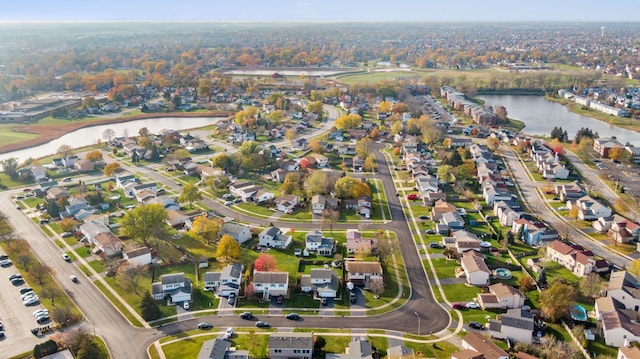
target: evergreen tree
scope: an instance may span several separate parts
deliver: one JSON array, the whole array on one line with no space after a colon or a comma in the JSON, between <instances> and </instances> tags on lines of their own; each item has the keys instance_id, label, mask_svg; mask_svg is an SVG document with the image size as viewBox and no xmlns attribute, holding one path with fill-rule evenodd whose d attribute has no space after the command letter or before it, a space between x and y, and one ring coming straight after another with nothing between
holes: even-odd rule
<instances>
[{"instance_id":1,"label":"evergreen tree","mask_svg":"<svg viewBox=\"0 0 640 359\"><path fill-rule=\"evenodd\" d=\"M536 279L537 284L542 287L546 286L547 282L547 277L546 272L544 268L542 268L538 273Z\"/></svg>"},{"instance_id":2,"label":"evergreen tree","mask_svg":"<svg viewBox=\"0 0 640 359\"><path fill-rule=\"evenodd\" d=\"M159 319L162 315L161 311L160 311L159 307L149 292L147 290L143 296L140 306L141 308L141 314L144 319L148 321Z\"/></svg>"},{"instance_id":3,"label":"evergreen tree","mask_svg":"<svg viewBox=\"0 0 640 359\"><path fill-rule=\"evenodd\" d=\"M105 354L94 340L84 340L80 345L80 347L76 354L76 359L97 359L106 358Z\"/></svg>"},{"instance_id":4,"label":"evergreen tree","mask_svg":"<svg viewBox=\"0 0 640 359\"><path fill-rule=\"evenodd\" d=\"M56 201L54 200L50 200L48 203L47 212L52 218L60 216L59 215L59 207Z\"/></svg>"}]
</instances>

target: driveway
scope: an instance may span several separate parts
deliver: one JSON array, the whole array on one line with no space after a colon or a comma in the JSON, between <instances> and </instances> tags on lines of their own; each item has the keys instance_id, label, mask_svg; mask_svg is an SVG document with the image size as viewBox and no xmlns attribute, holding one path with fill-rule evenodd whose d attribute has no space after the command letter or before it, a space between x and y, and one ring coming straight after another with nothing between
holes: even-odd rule
<instances>
[{"instance_id":1,"label":"driveway","mask_svg":"<svg viewBox=\"0 0 640 359\"><path fill-rule=\"evenodd\" d=\"M356 316L366 316L366 300L360 288L354 288L353 292L354 292L356 296L356 300L355 303L350 303L350 307L352 310L350 315L355 317Z\"/></svg>"}]
</instances>

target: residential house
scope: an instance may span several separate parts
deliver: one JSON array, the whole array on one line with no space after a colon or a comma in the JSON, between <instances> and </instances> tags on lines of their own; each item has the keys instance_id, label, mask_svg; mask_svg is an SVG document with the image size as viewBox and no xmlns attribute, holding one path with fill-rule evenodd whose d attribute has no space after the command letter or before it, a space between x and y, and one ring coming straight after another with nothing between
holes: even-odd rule
<instances>
[{"instance_id":1,"label":"residential house","mask_svg":"<svg viewBox=\"0 0 640 359\"><path fill-rule=\"evenodd\" d=\"M487 359L510 359L509 354L492 342L489 338L485 337L479 333L471 332L462 337L462 347L464 350L451 354L451 359L464 359L475 358L473 353L482 354L482 358Z\"/></svg>"},{"instance_id":2,"label":"residential house","mask_svg":"<svg viewBox=\"0 0 640 359\"><path fill-rule=\"evenodd\" d=\"M180 210L170 210L168 211L167 212L167 218L165 219L165 223L166 223L173 228L183 228L185 225L186 221L189 217L187 214Z\"/></svg>"},{"instance_id":3,"label":"residential house","mask_svg":"<svg viewBox=\"0 0 640 359\"><path fill-rule=\"evenodd\" d=\"M123 258L128 261L129 264L135 266L142 266L147 265L152 263L152 258L151 249L146 246L135 248L123 252Z\"/></svg>"},{"instance_id":4,"label":"residential house","mask_svg":"<svg viewBox=\"0 0 640 359\"><path fill-rule=\"evenodd\" d=\"M225 266L220 272L206 272L204 276L204 289L210 291L215 291L219 296L226 297L233 293L238 294L239 287L240 287L244 270L244 266L239 263L234 263Z\"/></svg>"},{"instance_id":5,"label":"residential house","mask_svg":"<svg viewBox=\"0 0 640 359\"><path fill-rule=\"evenodd\" d=\"M463 219L458 212L448 212L443 214L439 221L440 224L448 226L448 228L452 230L456 230L463 229L465 225L464 219Z\"/></svg>"},{"instance_id":6,"label":"residential house","mask_svg":"<svg viewBox=\"0 0 640 359\"><path fill-rule=\"evenodd\" d=\"M431 212L431 216L433 221L439 221L442 217L444 213L456 213L457 209L455 205L449 203L445 200L440 200L436 201L433 207Z\"/></svg>"},{"instance_id":7,"label":"residential house","mask_svg":"<svg viewBox=\"0 0 640 359\"><path fill-rule=\"evenodd\" d=\"M640 231L640 225L616 214L610 217L601 217L596 221L593 222L592 227L597 231L601 233L607 233L609 237L620 243L627 243L638 239L638 234Z\"/></svg>"},{"instance_id":8,"label":"residential house","mask_svg":"<svg viewBox=\"0 0 640 359\"><path fill-rule=\"evenodd\" d=\"M267 300L275 296L286 296L288 292L289 277L287 272L273 272L255 271L253 275L253 285L254 293L261 294L263 300Z\"/></svg>"},{"instance_id":9,"label":"residential house","mask_svg":"<svg viewBox=\"0 0 640 359\"><path fill-rule=\"evenodd\" d=\"M272 171L271 172L270 174L272 179L280 183L282 183L286 177L286 175L290 172L284 169L277 169Z\"/></svg>"},{"instance_id":10,"label":"residential house","mask_svg":"<svg viewBox=\"0 0 640 359\"><path fill-rule=\"evenodd\" d=\"M288 214L292 214L299 203L299 196L295 195L286 195L279 197L275 198L274 202L276 206L276 210Z\"/></svg>"},{"instance_id":11,"label":"residential house","mask_svg":"<svg viewBox=\"0 0 640 359\"><path fill-rule=\"evenodd\" d=\"M607 217L611 216L612 212L610 208L603 205L603 204L589 196L583 196L575 201L567 200L567 207L571 210L575 205L578 209L578 218L582 220L596 220L600 217Z\"/></svg>"},{"instance_id":12,"label":"residential house","mask_svg":"<svg viewBox=\"0 0 640 359\"><path fill-rule=\"evenodd\" d=\"M307 232L305 240L305 250L310 251L317 252L318 255L327 256L331 256L334 254L336 245L334 238L328 238L324 237L322 232L317 230Z\"/></svg>"},{"instance_id":13,"label":"residential house","mask_svg":"<svg viewBox=\"0 0 640 359\"><path fill-rule=\"evenodd\" d=\"M230 347L230 341L216 338L204 342L196 359L249 359L249 350L236 350Z\"/></svg>"},{"instance_id":14,"label":"residential house","mask_svg":"<svg viewBox=\"0 0 640 359\"><path fill-rule=\"evenodd\" d=\"M325 210L326 202L326 197L322 195L314 195L313 197L312 195L311 205L311 209L313 214L318 215L322 215L323 211Z\"/></svg>"},{"instance_id":15,"label":"residential house","mask_svg":"<svg viewBox=\"0 0 640 359\"><path fill-rule=\"evenodd\" d=\"M416 186L421 197L423 197L428 193L440 192L439 184L439 180L435 177L428 174L426 175L420 175L414 178Z\"/></svg>"},{"instance_id":16,"label":"residential house","mask_svg":"<svg viewBox=\"0 0 640 359\"><path fill-rule=\"evenodd\" d=\"M89 219L79 227L80 231L85 237L89 243L95 243L95 238L98 234L103 233L110 233L111 231L108 225L108 218L105 225L105 221L101 221L96 219Z\"/></svg>"},{"instance_id":17,"label":"residential house","mask_svg":"<svg viewBox=\"0 0 640 359\"><path fill-rule=\"evenodd\" d=\"M382 269L382 267L379 262L350 261L345 261L345 268L347 271L347 281L350 282L359 287L368 288L371 280L384 280Z\"/></svg>"},{"instance_id":18,"label":"residential house","mask_svg":"<svg viewBox=\"0 0 640 359\"><path fill-rule=\"evenodd\" d=\"M238 223L232 222L226 222L221 226L220 231L220 236L227 234L233 237L238 243L241 244L252 238L250 227L246 225Z\"/></svg>"},{"instance_id":19,"label":"residential house","mask_svg":"<svg viewBox=\"0 0 640 359\"><path fill-rule=\"evenodd\" d=\"M46 197L49 200L53 200L57 201L61 198L69 198L69 192L65 189L67 188L56 186L54 186L48 189Z\"/></svg>"},{"instance_id":20,"label":"residential house","mask_svg":"<svg viewBox=\"0 0 640 359\"><path fill-rule=\"evenodd\" d=\"M302 332L296 333L278 333L274 332L269 334L268 347L269 353L269 358L274 359L312 359L313 355L314 343L313 333L306 333Z\"/></svg>"},{"instance_id":21,"label":"residential house","mask_svg":"<svg viewBox=\"0 0 640 359\"><path fill-rule=\"evenodd\" d=\"M324 168L327 167L328 162L328 158L325 156L321 154L317 153L312 153L307 156L313 158L316 162L316 166L320 168Z\"/></svg>"},{"instance_id":22,"label":"residential house","mask_svg":"<svg viewBox=\"0 0 640 359\"><path fill-rule=\"evenodd\" d=\"M576 183L571 184L560 184L556 185L555 189L555 193L557 194L561 201L565 202L571 200L576 200L586 195L586 191Z\"/></svg>"},{"instance_id":23,"label":"residential house","mask_svg":"<svg viewBox=\"0 0 640 359\"><path fill-rule=\"evenodd\" d=\"M358 172L362 171L363 170L364 162L364 158L358 155L357 155L353 157L352 162L352 167L353 171Z\"/></svg>"},{"instance_id":24,"label":"residential house","mask_svg":"<svg viewBox=\"0 0 640 359\"><path fill-rule=\"evenodd\" d=\"M339 280L333 269L316 268L312 268L309 274L302 274L300 281L301 291L306 293L315 292L319 298L336 298L339 285Z\"/></svg>"},{"instance_id":25,"label":"residential house","mask_svg":"<svg viewBox=\"0 0 640 359\"><path fill-rule=\"evenodd\" d=\"M481 246L481 242L475 234L464 230L459 230L451 233L451 237L443 237L443 242L445 246L459 254L463 254L463 253L471 250L476 251L480 251L482 247Z\"/></svg>"},{"instance_id":26,"label":"residential house","mask_svg":"<svg viewBox=\"0 0 640 359\"><path fill-rule=\"evenodd\" d=\"M259 245L264 247L286 249L290 244L292 240L292 236L284 234L279 228L272 226L265 229L259 234Z\"/></svg>"},{"instance_id":27,"label":"residential house","mask_svg":"<svg viewBox=\"0 0 640 359\"><path fill-rule=\"evenodd\" d=\"M373 347L370 342L365 339L357 338L357 339L350 341L348 346L345 350L345 354L326 354L324 359L378 359L379 355L375 352Z\"/></svg>"},{"instance_id":28,"label":"residential house","mask_svg":"<svg viewBox=\"0 0 640 359\"><path fill-rule=\"evenodd\" d=\"M558 240L554 240L547 248L547 257L563 266L575 274L581 277L585 276L592 272L597 270L596 265L596 261L593 253L587 250L583 250L582 247L573 245L573 247Z\"/></svg>"},{"instance_id":29,"label":"residential house","mask_svg":"<svg viewBox=\"0 0 640 359\"><path fill-rule=\"evenodd\" d=\"M607 297L613 298L621 303L624 307L624 308L636 311L640 311L640 281L627 271L615 271L611 273L607 288Z\"/></svg>"},{"instance_id":30,"label":"residential house","mask_svg":"<svg viewBox=\"0 0 640 359\"><path fill-rule=\"evenodd\" d=\"M363 238L357 230L353 229L348 229L346 236L346 247L348 255L353 255L360 252L370 254L374 252L375 248L375 241L371 238Z\"/></svg>"},{"instance_id":31,"label":"residential house","mask_svg":"<svg viewBox=\"0 0 640 359\"><path fill-rule=\"evenodd\" d=\"M233 182L229 187L231 194L245 202L247 202L252 199L257 192L262 189L260 186L256 186L252 183L246 182Z\"/></svg>"},{"instance_id":32,"label":"residential house","mask_svg":"<svg viewBox=\"0 0 640 359\"><path fill-rule=\"evenodd\" d=\"M64 210L59 213L61 219L72 217L79 221L84 220L88 216L97 212L96 208L95 208L88 203L88 201L81 197L77 197L73 196L68 199L69 204L65 206Z\"/></svg>"},{"instance_id":33,"label":"residential house","mask_svg":"<svg viewBox=\"0 0 640 359\"><path fill-rule=\"evenodd\" d=\"M620 347L627 346L632 342L640 342L640 336L640 312L624 308L624 305L619 302L616 299L609 297L599 298L596 303L597 309L597 313L601 319L600 325L605 342L608 346ZM603 305L603 302L610 302L606 305Z\"/></svg>"},{"instance_id":34,"label":"residential house","mask_svg":"<svg viewBox=\"0 0 640 359\"><path fill-rule=\"evenodd\" d=\"M48 180L48 176L44 167L40 165L33 164L31 165L25 166L18 169L17 172L19 177L24 179L29 178L33 179L36 182L43 182Z\"/></svg>"},{"instance_id":35,"label":"residential house","mask_svg":"<svg viewBox=\"0 0 640 359\"><path fill-rule=\"evenodd\" d=\"M165 274L161 276L160 281L152 284L152 296L157 300L168 298L173 303L186 302L191 301L191 279L185 278L184 273L174 273L172 274Z\"/></svg>"},{"instance_id":36,"label":"residential house","mask_svg":"<svg viewBox=\"0 0 640 359\"><path fill-rule=\"evenodd\" d=\"M461 261L461 266L464 271L467 283L471 285L484 287L488 285L491 272L485 262L483 256L475 251L468 251L463 254Z\"/></svg>"},{"instance_id":37,"label":"residential house","mask_svg":"<svg viewBox=\"0 0 640 359\"><path fill-rule=\"evenodd\" d=\"M618 348L618 353L616 359L640 359L640 348L636 347L631 347L623 346Z\"/></svg>"},{"instance_id":38,"label":"residential house","mask_svg":"<svg viewBox=\"0 0 640 359\"><path fill-rule=\"evenodd\" d=\"M495 201L501 201L499 200L507 201L512 199L511 194L506 185L502 183L494 183L491 181L486 181L482 184L483 192L483 197L488 205L493 205Z\"/></svg>"},{"instance_id":39,"label":"residential house","mask_svg":"<svg viewBox=\"0 0 640 359\"><path fill-rule=\"evenodd\" d=\"M520 309L508 309L506 313L502 314L500 320L491 320L489 326L492 336L503 339L507 339L522 343L530 344L533 342L534 322L533 314L531 312Z\"/></svg>"},{"instance_id":40,"label":"residential house","mask_svg":"<svg viewBox=\"0 0 640 359\"><path fill-rule=\"evenodd\" d=\"M121 253L123 248L124 248L124 244L121 239L111 232L97 233L93 238L92 244L95 246L93 250L94 254L95 253L101 252L108 256L112 256Z\"/></svg>"},{"instance_id":41,"label":"residential house","mask_svg":"<svg viewBox=\"0 0 640 359\"><path fill-rule=\"evenodd\" d=\"M415 355L413 349L407 347L403 345L395 345L397 346L389 347L387 350L387 359L415 359Z\"/></svg>"},{"instance_id":42,"label":"residential house","mask_svg":"<svg viewBox=\"0 0 640 359\"><path fill-rule=\"evenodd\" d=\"M478 302L483 309L493 308L508 309L513 309L522 307L524 305L525 297L520 290L503 283L498 283L489 286L489 293L478 293Z\"/></svg>"},{"instance_id":43,"label":"residential house","mask_svg":"<svg viewBox=\"0 0 640 359\"><path fill-rule=\"evenodd\" d=\"M513 221L522 218L523 214L521 207L517 202L513 201L495 201L494 204L493 214L497 216L499 221L501 225L505 227L509 227L513 225Z\"/></svg>"}]
</instances>

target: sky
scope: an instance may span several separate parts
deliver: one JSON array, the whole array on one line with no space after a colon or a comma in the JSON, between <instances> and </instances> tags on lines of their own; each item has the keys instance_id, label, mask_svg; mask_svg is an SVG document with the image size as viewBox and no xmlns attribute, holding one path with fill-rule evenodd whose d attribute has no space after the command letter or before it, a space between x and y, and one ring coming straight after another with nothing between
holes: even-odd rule
<instances>
[{"instance_id":1,"label":"sky","mask_svg":"<svg viewBox=\"0 0 640 359\"><path fill-rule=\"evenodd\" d=\"M538 0L532 1L502 0L302 0L99 0L1 0L0 21L109 21L113 20L178 21L184 20L237 21L420 21L432 22L453 21L498 21L502 22L535 21L605 22L640 22L640 17L637 12L638 0L616 0L615 4L593 0Z\"/></svg>"}]
</instances>

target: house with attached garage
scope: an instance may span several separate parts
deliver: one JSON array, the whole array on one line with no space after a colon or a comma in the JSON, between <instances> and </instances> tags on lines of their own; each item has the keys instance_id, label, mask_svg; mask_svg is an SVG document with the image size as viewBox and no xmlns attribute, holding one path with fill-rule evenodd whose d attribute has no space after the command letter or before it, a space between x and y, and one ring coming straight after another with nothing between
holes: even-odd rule
<instances>
[{"instance_id":1,"label":"house with attached garage","mask_svg":"<svg viewBox=\"0 0 640 359\"><path fill-rule=\"evenodd\" d=\"M268 341L269 358L274 359L313 359L314 339L313 333L304 333L270 333Z\"/></svg>"},{"instance_id":2,"label":"house with attached garage","mask_svg":"<svg viewBox=\"0 0 640 359\"><path fill-rule=\"evenodd\" d=\"M509 354L495 344L488 338L477 332L468 332L462 339L462 346L463 350L451 354L451 359L478 359L482 358L489 359L487 358L496 359L508 359L510 358Z\"/></svg>"},{"instance_id":3,"label":"house with attached garage","mask_svg":"<svg viewBox=\"0 0 640 359\"><path fill-rule=\"evenodd\" d=\"M161 276L160 281L152 284L152 295L155 300L161 300L167 298L173 303L185 302L186 301L191 301L191 279L185 278L184 273L175 273L173 274L166 274Z\"/></svg>"},{"instance_id":4,"label":"house with attached garage","mask_svg":"<svg viewBox=\"0 0 640 359\"><path fill-rule=\"evenodd\" d=\"M488 286L489 293L479 293L478 296L477 301L483 309L493 308L508 309L520 308L524 305L525 297L520 290L503 283L498 283Z\"/></svg>"},{"instance_id":5,"label":"house with attached garage","mask_svg":"<svg viewBox=\"0 0 640 359\"><path fill-rule=\"evenodd\" d=\"M339 285L339 280L333 269L316 268L312 268L309 274L302 274L300 281L301 291L306 293L315 292L319 298L336 298Z\"/></svg>"},{"instance_id":6,"label":"house with attached garage","mask_svg":"<svg viewBox=\"0 0 640 359\"><path fill-rule=\"evenodd\" d=\"M284 213L289 214L293 213L295 209L299 203L299 196L295 195L286 195L279 197L275 198L274 202L276 206L276 210Z\"/></svg>"},{"instance_id":7,"label":"house with attached garage","mask_svg":"<svg viewBox=\"0 0 640 359\"><path fill-rule=\"evenodd\" d=\"M570 210L575 206L578 210L578 218L582 220L589 220L594 221L601 217L608 217L612 215L612 210L598 201L593 198L589 196L584 196L574 201L569 200L566 202L568 210Z\"/></svg>"},{"instance_id":8,"label":"house with attached garage","mask_svg":"<svg viewBox=\"0 0 640 359\"><path fill-rule=\"evenodd\" d=\"M253 289L256 294L261 294L262 299L267 300L274 296L286 296L288 292L289 276L287 272L274 272L254 271L253 278Z\"/></svg>"},{"instance_id":9,"label":"house with attached garage","mask_svg":"<svg viewBox=\"0 0 640 359\"><path fill-rule=\"evenodd\" d=\"M259 245L263 247L285 249L289 246L292 241L292 236L285 234L277 227L272 226L265 229L259 234Z\"/></svg>"},{"instance_id":10,"label":"house with attached garage","mask_svg":"<svg viewBox=\"0 0 640 359\"><path fill-rule=\"evenodd\" d=\"M228 297L231 293L238 294L239 287L240 287L244 270L244 266L239 263L226 265L220 272L206 272L204 276L204 288L208 291L215 291L219 296Z\"/></svg>"},{"instance_id":11,"label":"house with attached garage","mask_svg":"<svg viewBox=\"0 0 640 359\"><path fill-rule=\"evenodd\" d=\"M490 320L489 330L495 338L508 339L517 342L531 344L533 340L533 333L535 328L533 315L531 312L520 309L508 309L506 313L501 315L501 320Z\"/></svg>"},{"instance_id":12,"label":"house with attached garage","mask_svg":"<svg viewBox=\"0 0 640 359\"><path fill-rule=\"evenodd\" d=\"M592 252L578 245L571 246L558 240L554 240L547 248L547 257L563 266L578 276L582 277L587 275L592 272L601 272L609 270L609 267L606 261L602 260L597 260Z\"/></svg>"},{"instance_id":13,"label":"house with attached garage","mask_svg":"<svg viewBox=\"0 0 640 359\"><path fill-rule=\"evenodd\" d=\"M146 246L135 248L123 252L123 259L129 262L130 265L138 266L142 266L147 265L152 263L152 258L151 249Z\"/></svg>"},{"instance_id":14,"label":"house with attached garage","mask_svg":"<svg viewBox=\"0 0 640 359\"><path fill-rule=\"evenodd\" d=\"M467 283L471 285L484 287L488 285L491 272L485 262L483 255L472 250L464 253L461 260L461 265L465 275Z\"/></svg>"},{"instance_id":15,"label":"house with attached garage","mask_svg":"<svg viewBox=\"0 0 640 359\"><path fill-rule=\"evenodd\" d=\"M83 224L79 226L80 231L86 238L89 243L94 243L96 236L101 233L112 233L108 225L108 218L106 221L96 218L90 218Z\"/></svg>"},{"instance_id":16,"label":"house with attached garage","mask_svg":"<svg viewBox=\"0 0 640 359\"><path fill-rule=\"evenodd\" d=\"M111 232L105 233L99 233L93 237L93 242L94 248L91 252L98 253L103 253L108 256L112 256L121 253L123 248L124 248L124 244L120 238Z\"/></svg>"},{"instance_id":17,"label":"house with attached garage","mask_svg":"<svg viewBox=\"0 0 640 359\"><path fill-rule=\"evenodd\" d=\"M374 279L384 280L382 268L379 262L369 262L349 260L345 262L345 268L347 271L347 281L350 282L359 287L368 288L371 280Z\"/></svg>"}]
</instances>

